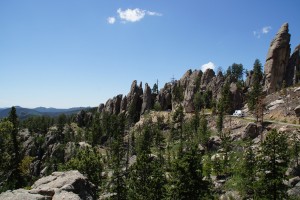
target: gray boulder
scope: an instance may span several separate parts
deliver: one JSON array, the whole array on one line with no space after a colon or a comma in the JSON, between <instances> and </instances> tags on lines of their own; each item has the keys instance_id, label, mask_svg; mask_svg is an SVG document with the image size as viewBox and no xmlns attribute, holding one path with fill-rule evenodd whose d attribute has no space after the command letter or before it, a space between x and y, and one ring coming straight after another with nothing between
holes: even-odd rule
<instances>
[{"instance_id":1,"label":"gray boulder","mask_svg":"<svg viewBox=\"0 0 300 200\"><path fill-rule=\"evenodd\" d=\"M294 109L294 110L297 117L300 117L300 105L298 106Z\"/></svg>"},{"instance_id":2,"label":"gray boulder","mask_svg":"<svg viewBox=\"0 0 300 200\"><path fill-rule=\"evenodd\" d=\"M264 70L266 75L265 80L265 89L268 93L272 93L280 89L281 89L282 83L285 77L286 70L289 62L290 52L290 36L288 27L288 23L284 23L281 27L277 34L271 43L267 56Z\"/></svg>"},{"instance_id":3,"label":"gray boulder","mask_svg":"<svg viewBox=\"0 0 300 200\"><path fill-rule=\"evenodd\" d=\"M63 199L67 200L80 199L85 199L89 200L96 199L96 186L90 182L89 182L87 178L77 171L69 171L65 172L54 172L49 176L44 177L38 180L32 185L31 190L18 189L18 190L4 192L4 193L0 194L0 200L28 200L41 200L50 199L54 200Z\"/></svg>"},{"instance_id":4,"label":"gray boulder","mask_svg":"<svg viewBox=\"0 0 300 200\"><path fill-rule=\"evenodd\" d=\"M258 135L257 127L255 123L251 122L249 123L248 123L243 132L241 138L244 139L253 139L257 137Z\"/></svg>"}]
</instances>

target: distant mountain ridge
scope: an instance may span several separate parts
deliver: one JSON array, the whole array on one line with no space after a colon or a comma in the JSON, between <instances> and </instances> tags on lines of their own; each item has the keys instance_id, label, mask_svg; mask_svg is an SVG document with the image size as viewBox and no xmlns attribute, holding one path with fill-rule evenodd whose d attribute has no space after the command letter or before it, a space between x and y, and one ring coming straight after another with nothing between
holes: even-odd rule
<instances>
[{"instance_id":1,"label":"distant mountain ridge","mask_svg":"<svg viewBox=\"0 0 300 200\"><path fill-rule=\"evenodd\" d=\"M25 119L31 116L48 116L53 117L61 115L59 114L64 114L69 115L74 114L82 110L87 110L91 108L89 107L77 107L65 109L51 108L42 107L32 108L34 109L28 108L24 108L19 106L15 106L17 113L20 119ZM8 116L11 109L12 108L0 108L0 118L3 118Z\"/></svg>"}]
</instances>

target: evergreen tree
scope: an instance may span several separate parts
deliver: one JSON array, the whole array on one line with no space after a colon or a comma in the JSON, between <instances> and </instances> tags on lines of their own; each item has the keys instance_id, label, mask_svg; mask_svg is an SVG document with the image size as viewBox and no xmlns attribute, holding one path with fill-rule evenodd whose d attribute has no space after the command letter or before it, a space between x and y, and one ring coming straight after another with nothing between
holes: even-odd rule
<instances>
[{"instance_id":1,"label":"evergreen tree","mask_svg":"<svg viewBox=\"0 0 300 200\"><path fill-rule=\"evenodd\" d=\"M11 135L13 129L13 125L10 121L6 120L4 120L0 122L0 173L0 182L2 183L0 187L0 193L5 191L9 189L13 189L14 187L14 183L12 184L9 176L9 172L10 172L13 160L12 153L13 155L13 146L12 142Z\"/></svg>"},{"instance_id":2,"label":"evergreen tree","mask_svg":"<svg viewBox=\"0 0 300 200\"><path fill-rule=\"evenodd\" d=\"M101 175L103 167L102 157L96 149L86 147L88 148L83 149L79 149L74 157L66 163L59 166L60 170L77 170L81 173L87 176L88 179L93 183L99 186L101 185L101 181L102 181Z\"/></svg>"},{"instance_id":3,"label":"evergreen tree","mask_svg":"<svg viewBox=\"0 0 300 200\"><path fill-rule=\"evenodd\" d=\"M256 109L256 106L258 101L262 94L262 88L261 81L263 76L262 67L262 66L259 60L257 58L254 63L253 70L253 75L252 77L253 81L250 92L249 91L247 101L249 109L250 110L252 111Z\"/></svg>"},{"instance_id":4,"label":"evergreen tree","mask_svg":"<svg viewBox=\"0 0 300 200\"><path fill-rule=\"evenodd\" d=\"M231 67L231 74L236 81L242 80L243 76L244 69L242 64L239 64L233 63Z\"/></svg>"},{"instance_id":5,"label":"evergreen tree","mask_svg":"<svg viewBox=\"0 0 300 200\"><path fill-rule=\"evenodd\" d=\"M288 153L288 149L287 138L284 134L276 132L278 131L274 129L269 132L265 140L262 145L262 150L260 158L258 164L258 169L259 179L256 186L255 192L255 196L264 199L285 199L287 192L287 187L284 183L284 180L286 180L286 176L285 174L288 164L289 158Z\"/></svg>"},{"instance_id":6,"label":"evergreen tree","mask_svg":"<svg viewBox=\"0 0 300 200\"><path fill-rule=\"evenodd\" d=\"M168 189L168 199L179 199L186 200L195 199L193 200L202 199L209 199L210 193L210 183L202 179L204 178L203 171L202 154L198 151L196 145L189 145L185 151L178 153L178 157L172 162L171 178Z\"/></svg>"},{"instance_id":7,"label":"evergreen tree","mask_svg":"<svg viewBox=\"0 0 300 200\"><path fill-rule=\"evenodd\" d=\"M137 153L137 160L135 164L131 166L129 175L128 184L128 199L146 200L147 199L163 199L164 191L166 180L164 173L163 167L161 164L160 160L156 159L157 158L151 156L151 151L150 149L152 140L151 137L152 132L151 131L151 127L146 125L140 136L138 144Z\"/></svg>"},{"instance_id":8,"label":"evergreen tree","mask_svg":"<svg viewBox=\"0 0 300 200\"><path fill-rule=\"evenodd\" d=\"M114 123L113 130L114 131L113 136L113 140L111 146L111 163L113 171L112 182L112 186L111 191L117 194L111 198L113 199L118 199L116 200L126 199L127 192L125 178L125 174L126 172L122 169L125 165L126 157L125 158L126 153L126 149L124 144L123 139L125 135L125 118L124 114L122 114L117 117L116 118L116 123Z\"/></svg>"},{"instance_id":9,"label":"evergreen tree","mask_svg":"<svg viewBox=\"0 0 300 200\"><path fill-rule=\"evenodd\" d=\"M208 126L208 122L205 115L203 114L202 114L200 119L200 123L198 131L198 135L199 141L206 149L207 151L208 147L208 144L209 138L211 134L209 129Z\"/></svg>"},{"instance_id":10,"label":"evergreen tree","mask_svg":"<svg viewBox=\"0 0 300 200\"><path fill-rule=\"evenodd\" d=\"M256 179L256 163L257 165L255 154L253 151L252 146L252 141L248 142L247 141L247 145L244 151L240 169L239 173L241 177L242 181L240 185L241 185L241 193L249 198L253 198L254 192L254 186Z\"/></svg>"},{"instance_id":11,"label":"evergreen tree","mask_svg":"<svg viewBox=\"0 0 300 200\"><path fill-rule=\"evenodd\" d=\"M156 82L153 86L152 91L153 94L158 94L158 84Z\"/></svg>"},{"instance_id":12,"label":"evergreen tree","mask_svg":"<svg viewBox=\"0 0 300 200\"><path fill-rule=\"evenodd\" d=\"M8 120L12 123L13 127L12 129L11 136L13 147L13 154L11 158L12 158L11 165L12 172L12 176L10 181L14 182L15 185L10 189L19 188L23 185L23 179L21 175L21 173L18 167L21 160L21 156L20 145L18 138L19 126L19 120L16 112L16 108L14 107L12 107L8 117Z\"/></svg>"},{"instance_id":13,"label":"evergreen tree","mask_svg":"<svg viewBox=\"0 0 300 200\"><path fill-rule=\"evenodd\" d=\"M232 97L230 89L230 83L227 81L226 81L222 88L222 96L220 100L222 102L224 110L224 112L228 114L232 114L233 110L232 104L233 105L232 101Z\"/></svg>"},{"instance_id":14,"label":"evergreen tree","mask_svg":"<svg viewBox=\"0 0 300 200\"><path fill-rule=\"evenodd\" d=\"M218 108L217 123L216 121L217 125L217 130L220 134L221 133L223 128L224 112L224 104L221 98L218 103Z\"/></svg>"}]
</instances>

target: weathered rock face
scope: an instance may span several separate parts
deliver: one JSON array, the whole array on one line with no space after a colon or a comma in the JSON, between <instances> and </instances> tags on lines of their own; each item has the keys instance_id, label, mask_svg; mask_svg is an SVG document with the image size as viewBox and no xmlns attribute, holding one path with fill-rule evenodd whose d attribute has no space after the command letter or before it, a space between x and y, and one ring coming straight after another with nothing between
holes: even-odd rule
<instances>
[{"instance_id":1,"label":"weathered rock face","mask_svg":"<svg viewBox=\"0 0 300 200\"><path fill-rule=\"evenodd\" d=\"M224 81L225 81L224 77L221 71L219 71L217 75L218 76L213 77L211 81L207 84L206 89L207 90L208 90L212 91L212 95L214 99L219 99L221 96L221 92L223 84L224 86Z\"/></svg>"},{"instance_id":2,"label":"weathered rock face","mask_svg":"<svg viewBox=\"0 0 300 200\"><path fill-rule=\"evenodd\" d=\"M121 112L126 112L127 106L127 96L124 96L124 97L121 102Z\"/></svg>"},{"instance_id":3,"label":"weathered rock face","mask_svg":"<svg viewBox=\"0 0 300 200\"><path fill-rule=\"evenodd\" d=\"M184 109L186 112L190 112L194 111L194 103L193 101L194 97L197 87L197 80L201 78L203 72L196 70L192 72L188 78L188 80L186 84L186 87L184 95L183 105Z\"/></svg>"},{"instance_id":4,"label":"weathered rock face","mask_svg":"<svg viewBox=\"0 0 300 200\"><path fill-rule=\"evenodd\" d=\"M253 79L253 71L251 70L247 72L246 76L245 87L248 88L252 86L250 85L252 85L254 80Z\"/></svg>"},{"instance_id":5,"label":"weathered rock face","mask_svg":"<svg viewBox=\"0 0 300 200\"><path fill-rule=\"evenodd\" d=\"M285 80L288 87L289 86L296 84L300 82L300 78L299 74L300 70L300 45L298 45L295 49L292 55L289 60L289 64L288 64L285 76Z\"/></svg>"},{"instance_id":6,"label":"weathered rock face","mask_svg":"<svg viewBox=\"0 0 300 200\"><path fill-rule=\"evenodd\" d=\"M64 200L73 199L87 199L89 200L96 199L96 186L90 182L89 182L87 178L77 171L69 171L65 172L53 172L51 176L44 177L38 180L32 185L31 190L18 189L18 190L4 192L4 193L0 194L0 200L20 200L29 199L34 200L51 199L55 200L56 199L66 199Z\"/></svg>"},{"instance_id":7,"label":"weathered rock face","mask_svg":"<svg viewBox=\"0 0 300 200\"><path fill-rule=\"evenodd\" d=\"M107 101L103 110L108 113L111 114L116 114L116 115L120 113L121 108L121 104L122 98L123 95L120 94L114 97L112 98L114 99L110 99Z\"/></svg>"},{"instance_id":8,"label":"weathered rock face","mask_svg":"<svg viewBox=\"0 0 300 200\"><path fill-rule=\"evenodd\" d=\"M116 115L120 113L121 107L121 103L123 95L121 94L117 95L117 96L113 98L113 103L114 105L113 110L113 114L114 114Z\"/></svg>"},{"instance_id":9,"label":"weathered rock face","mask_svg":"<svg viewBox=\"0 0 300 200\"><path fill-rule=\"evenodd\" d=\"M212 81L215 76L215 72L211 69L207 69L202 76L201 80L200 84L201 82L201 89L205 89L204 90L206 89L208 84Z\"/></svg>"},{"instance_id":10,"label":"weathered rock face","mask_svg":"<svg viewBox=\"0 0 300 200\"><path fill-rule=\"evenodd\" d=\"M97 112L101 113L102 112L104 108L104 104L102 102L98 107Z\"/></svg>"},{"instance_id":11,"label":"weathered rock face","mask_svg":"<svg viewBox=\"0 0 300 200\"><path fill-rule=\"evenodd\" d=\"M294 109L294 110L297 117L300 117L300 105L298 106Z\"/></svg>"},{"instance_id":12,"label":"weathered rock face","mask_svg":"<svg viewBox=\"0 0 300 200\"><path fill-rule=\"evenodd\" d=\"M289 61L290 51L290 36L288 27L288 23L284 23L278 32L276 36L271 43L267 56L265 66L265 76L266 74L265 83L265 90L269 93L275 92L276 91L281 88L285 75Z\"/></svg>"},{"instance_id":13,"label":"weathered rock face","mask_svg":"<svg viewBox=\"0 0 300 200\"><path fill-rule=\"evenodd\" d=\"M138 87L137 82L138 81L134 80L131 86L130 92L128 93L127 98L127 113L131 108L131 106L134 106L134 109L139 115L141 110L143 100L142 99L143 96L142 81Z\"/></svg>"},{"instance_id":14,"label":"weathered rock face","mask_svg":"<svg viewBox=\"0 0 300 200\"><path fill-rule=\"evenodd\" d=\"M241 90L238 88L236 83L231 83L230 86L230 90L232 95L232 99L233 109L236 110L237 110L243 107L243 94L242 90Z\"/></svg>"},{"instance_id":15,"label":"weathered rock face","mask_svg":"<svg viewBox=\"0 0 300 200\"><path fill-rule=\"evenodd\" d=\"M249 123L246 127L243 133L242 132L242 137L240 138L245 139L253 139L257 137L258 136L257 127L255 123Z\"/></svg>"},{"instance_id":16,"label":"weathered rock face","mask_svg":"<svg viewBox=\"0 0 300 200\"><path fill-rule=\"evenodd\" d=\"M147 82L145 85L145 89L143 95L143 101L141 110L141 114L143 114L146 112L144 111L149 111L151 109L152 105L152 98L151 89L148 85Z\"/></svg>"},{"instance_id":17,"label":"weathered rock face","mask_svg":"<svg viewBox=\"0 0 300 200\"><path fill-rule=\"evenodd\" d=\"M163 110L172 109L172 98L171 91L172 85L170 83L166 83L164 87L160 90L158 96L157 94L156 100L160 105L162 109Z\"/></svg>"},{"instance_id":18,"label":"weathered rock face","mask_svg":"<svg viewBox=\"0 0 300 200\"><path fill-rule=\"evenodd\" d=\"M192 70L188 70L181 78L179 81L179 85L185 89L187 86L190 80L190 77L192 73Z\"/></svg>"}]
</instances>

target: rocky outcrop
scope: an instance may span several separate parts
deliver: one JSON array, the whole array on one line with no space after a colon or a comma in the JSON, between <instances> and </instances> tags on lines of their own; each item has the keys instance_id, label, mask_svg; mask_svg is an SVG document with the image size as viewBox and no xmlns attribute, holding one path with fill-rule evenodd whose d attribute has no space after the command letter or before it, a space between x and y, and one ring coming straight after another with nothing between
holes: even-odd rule
<instances>
[{"instance_id":1,"label":"rocky outcrop","mask_svg":"<svg viewBox=\"0 0 300 200\"><path fill-rule=\"evenodd\" d=\"M59 199L66 199L64 200L73 199L85 199L89 200L96 199L96 186L90 182L89 182L87 178L77 171L68 171L66 172L54 172L49 176L44 177L38 180L32 185L31 190L20 189L12 191L8 191L0 194L0 200L21 200L28 199L35 200L54 199L52 200Z\"/></svg>"},{"instance_id":2,"label":"rocky outcrop","mask_svg":"<svg viewBox=\"0 0 300 200\"><path fill-rule=\"evenodd\" d=\"M297 117L300 117L300 105L298 106L294 109L294 110Z\"/></svg>"},{"instance_id":3,"label":"rocky outcrop","mask_svg":"<svg viewBox=\"0 0 300 200\"><path fill-rule=\"evenodd\" d=\"M88 112L84 111L86 110L81 110L81 111L77 113L76 117L76 121L78 125L79 126L81 127L86 125L92 121L92 113Z\"/></svg>"},{"instance_id":4,"label":"rocky outcrop","mask_svg":"<svg viewBox=\"0 0 300 200\"><path fill-rule=\"evenodd\" d=\"M232 95L232 100L233 110L238 110L243 107L243 91L240 89L239 88L236 83L231 83L230 86L230 91Z\"/></svg>"},{"instance_id":5,"label":"rocky outcrop","mask_svg":"<svg viewBox=\"0 0 300 200\"><path fill-rule=\"evenodd\" d=\"M124 97L121 102L121 112L126 112L127 106L127 96L124 96Z\"/></svg>"},{"instance_id":6,"label":"rocky outcrop","mask_svg":"<svg viewBox=\"0 0 300 200\"><path fill-rule=\"evenodd\" d=\"M289 61L290 51L290 36L288 27L288 23L286 23L282 25L282 26L275 37L271 43L271 44L267 55L264 72L265 70L265 90L269 93L275 92L281 88L285 75Z\"/></svg>"},{"instance_id":7,"label":"rocky outcrop","mask_svg":"<svg viewBox=\"0 0 300 200\"><path fill-rule=\"evenodd\" d=\"M197 85L197 80L201 78L202 72L200 71L196 70L192 72L188 78L188 80L186 83L186 88L184 94L183 106L186 113L187 111L188 113L194 111L194 101L193 103L194 96L196 92L198 86Z\"/></svg>"},{"instance_id":8,"label":"rocky outcrop","mask_svg":"<svg viewBox=\"0 0 300 200\"><path fill-rule=\"evenodd\" d=\"M161 89L158 94L156 98L156 100L160 105L162 110L165 110L172 109L172 97L171 92L172 84L168 83L166 83L164 87L164 88Z\"/></svg>"},{"instance_id":9,"label":"rocky outcrop","mask_svg":"<svg viewBox=\"0 0 300 200\"><path fill-rule=\"evenodd\" d=\"M105 106L102 102L98 107L97 112L101 113L103 110Z\"/></svg>"},{"instance_id":10,"label":"rocky outcrop","mask_svg":"<svg viewBox=\"0 0 300 200\"><path fill-rule=\"evenodd\" d=\"M211 81L207 84L206 89L207 90L208 90L212 91L212 95L214 99L219 99L221 96L221 91L224 84L225 79L224 78L223 73L222 75L222 71L219 71L217 75L218 76L213 77Z\"/></svg>"},{"instance_id":11,"label":"rocky outcrop","mask_svg":"<svg viewBox=\"0 0 300 200\"><path fill-rule=\"evenodd\" d=\"M295 49L289 60L289 64L288 64L285 76L285 80L288 87L289 86L296 84L300 82L300 75L299 77L300 69L300 45L298 45Z\"/></svg>"},{"instance_id":12,"label":"rocky outcrop","mask_svg":"<svg viewBox=\"0 0 300 200\"><path fill-rule=\"evenodd\" d=\"M121 103L123 95L121 94L117 95L117 96L113 98L113 114L117 115L118 114L120 113L121 107Z\"/></svg>"},{"instance_id":13,"label":"rocky outcrop","mask_svg":"<svg viewBox=\"0 0 300 200\"><path fill-rule=\"evenodd\" d=\"M192 73L192 71L190 68L187 72L186 70L186 73L181 77L179 81L179 85L185 89L186 89L187 86L190 80L190 77Z\"/></svg>"},{"instance_id":14,"label":"rocky outcrop","mask_svg":"<svg viewBox=\"0 0 300 200\"><path fill-rule=\"evenodd\" d=\"M111 114L115 114L115 115L119 114L121 109L121 105L122 97L123 95L120 94L114 97L112 98L114 99L110 99L107 101L103 110L108 113Z\"/></svg>"},{"instance_id":15,"label":"rocky outcrop","mask_svg":"<svg viewBox=\"0 0 300 200\"><path fill-rule=\"evenodd\" d=\"M257 127L256 124L251 122L252 123L248 123L248 124L245 128L245 129L242 134L241 138L244 139L253 139L257 137L258 135Z\"/></svg>"},{"instance_id":16,"label":"rocky outcrop","mask_svg":"<svg viewBox=\"0 0 300 200\"><path fill-rule=\"evenodd\" d=\"M139 118L140 113L141 111L143 99L143 94L142 81L138 87L137 82L138 81L134 80L131 86L130 92L128 93L127 98L127 107L126 112L127 114L131 113L133 115L138 116L138 119L135 116L135 120L138 120Z\"/></svg>"},{"instance_id":17,"label":"rocky outcrop","mask_svg":"<svg viewBox=\"0 0 300 200\"><path fill-rule=\"evenodd\" d=\"M146 82L145 86L145 90L144 90L142 103L141 114L144 114L145 112L150 110L152 106L152 96L151 89Z\"/></svg>"},{"instance_id":18,"label":"rocky outcrop","mask_svg":"<svg viewBox=\"0 0 300 200\"><path fill-rule=\"evenodd\" d=\"M204 90L208 87L206 86L209 85L209 84L213 79L215 76L215 72L211 69L210 68L206 70L203 75L202 74L200 85L201 83L201 89Z\"/></svg>"}]
</instances>

